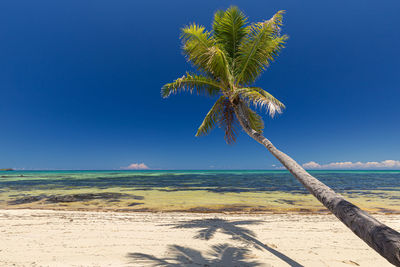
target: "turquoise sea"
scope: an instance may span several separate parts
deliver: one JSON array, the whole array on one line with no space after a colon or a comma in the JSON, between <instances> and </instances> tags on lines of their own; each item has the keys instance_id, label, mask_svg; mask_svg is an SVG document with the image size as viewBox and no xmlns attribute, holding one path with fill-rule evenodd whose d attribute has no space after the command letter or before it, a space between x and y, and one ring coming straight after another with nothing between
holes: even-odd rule
<instances>
[{"instance_id":1,"label":"turquoise sea","mask_svg":"<svg viewBox=\"0 0 400 267\"><path fill-rule=\"evenodd\" d=\"M74 209L97 210L150 211L196 211L200 212L229 211L238 212L242 211L265 212L325 212L324 207L315 200L288 171L241 170L222 171L184 170L174 171L0 171L0 208L7 208ZM400 171L371 171L310 171L314 176L361 207L373 212L400 213Z\"/></svg>"}]
</instances>

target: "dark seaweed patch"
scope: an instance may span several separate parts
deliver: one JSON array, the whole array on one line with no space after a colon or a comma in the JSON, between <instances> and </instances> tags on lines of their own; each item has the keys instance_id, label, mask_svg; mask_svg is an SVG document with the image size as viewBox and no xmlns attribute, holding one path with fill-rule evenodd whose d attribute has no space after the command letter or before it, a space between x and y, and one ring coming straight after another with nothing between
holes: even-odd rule
<instances>
[{"instance_id":1,"label":"dark seaweed patch","mask_svg":"<svg viewBox=\"0 0 400 267\"><path fill-rule=\"evenodd\" d=\"M43 199L45 197L43 196L23 196L25 197L18 198L14 200L8 202L9 205L14 205L25 204L39 201Z\"/></svg>"},{"instance_id":2,"label":"dark seaweed patch","mask_svg":"<svg viewBox=\"0 0 400 267\"><path fill-rule=\"evenodd\" d=\"M47 196L46 202L50 203L69 202L78 202L94 200L101 199L113 200L117 200L120 198L128 198L139 199L143 199L143 197L120 193L112 193L107 192L103 193L86 193L82 194L60 195L52 195L48 197Z\"/></svg>"},{"instance_id":3,"label":"dark seaweed patch","mask_svg":"<svg viewBox=\"0 0 400 267\"><path fill-rule=\"evenodd\" d=\"M129 206L135 206L144 204L145 203L141 203L135 202L128 205Z\"/></svg>"},{"instance_id":4,"label":"dark seaweed patch","mask_svg":"<svg viewBox=\"0 0 400 267\"><path fill-rule=\"evenodd\" d=\"M118 199L111 199L106 201L109 203L121 202L120 201L119 199Z\"/></svg>"},{"instance_id":5,"label":"dark seaweed patch","mask_svg":"<svg viewBox=\"0 0 400 267\"><path fill-rule=\"evenodd\" d=\"M296 201L295 200L277 199L279 200L275 200L275 202L283 204L295 205L296 203Z\"/></svg>"},{"instance_id":6,"label":"dark seaweed patch","mask_svg":"<svg viewBox=\"0 0 400 267\"><path fill-rule=\"evenodd\" d=\"M229 205L219 208L198 207L196 207L184 210L183 211L190 212L208 213L221 212L238 212L243 211L247 209L252 209L253 207L254 206L242 205ZM183 210L176 210L178 211L182 211Z\"/></svg>"},{"instance_id":7,"label":"dark seaweed patch","mask_svg":"<svg viewBox=\"0 0 400 267\"><path fill-rule=\"evenodd\" d=\"M145 198L142 196L137 196L128 194L118 193L105 192L103 193L87 193L64 195L52 195L48 196L44 195L34 196L24 196L8 202L8 204L12 205L16 205L30 203L39 201L44 199L46 203L56 203L79 202L83 202L93 200L108 200L108 202L119 202L119 199L123 198L128 199L142 200Z\"/></svg>"}]
</instances>

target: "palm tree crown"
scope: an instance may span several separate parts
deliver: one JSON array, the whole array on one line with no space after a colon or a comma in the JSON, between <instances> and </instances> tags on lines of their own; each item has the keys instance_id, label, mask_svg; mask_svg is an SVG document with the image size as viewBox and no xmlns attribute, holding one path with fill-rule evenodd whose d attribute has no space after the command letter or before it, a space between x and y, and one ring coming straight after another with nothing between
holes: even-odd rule
<instances>
[{"instance_id":1,"label":"palm tree crown","mask_svg":"<svg viewBox=\"0 0 400 267\"><path fill-rule=\"evenodd\" d=\"M164 85L161 92L163 97L167 97L171 94L181 91L187 91L207 94L212 96L219 95L219 99L215 103L198 129L196 136L207 134L216 124L225 129L225 140L229 143L235 142L235 122L239 122L246 133L253 139L261 144L285 166L298 181L341 221L370 246L396 266L400 266L400 233L381 223L359 208L346 200L340 195L307 172L294 160L286 154L279 150L266 138L262 135L263 125L262 118L250 108L250 104L260 108L265 107L271 116L283 109L284 105L267 92L260 88L251 86L255 80L277 55L287 40L287 36L280 33L283 11L277 12L271 19L258 23L248 24L247 19L241 11L234 6L224 11L219 11L215 13L212 32L206 31L204 27L194 24L184 27L182 31L183 50L189 61L193 63L198 69L199 74L189 73L171 83Z\"/></svg>"},{"instance_id":2,"label":"palm tree crown","mask_svg":"<svg viewBox=\"0 0 400 267\"><path fill-rule=\"evenodd\" d=\"M187 74L171 83L166 84L162 87L161 94L165 98L174 93L181 91L198 92L196 93L219 97L207 115L197 131L196 136L206 135L217 125L224 129L226 143L233 143L236 138L236 116L233 108L240 104L250 125L255 131L262 133L264 126L262 119L250 106L252 103L255 107L264 108L273 117L276 112L280 113L285 106L270 94L261 88L251 86L261 73L279 53L288 37L280 34L283 11L277 12L271 19L261 22L248 24L246 16L236 7L230 7L226 11L220 10L215 13L211 31L207 31L204 27L193 23L183 28L181 36L185 56L198 70L198 74L188 72Z\"/></svg>"}]
</instances>

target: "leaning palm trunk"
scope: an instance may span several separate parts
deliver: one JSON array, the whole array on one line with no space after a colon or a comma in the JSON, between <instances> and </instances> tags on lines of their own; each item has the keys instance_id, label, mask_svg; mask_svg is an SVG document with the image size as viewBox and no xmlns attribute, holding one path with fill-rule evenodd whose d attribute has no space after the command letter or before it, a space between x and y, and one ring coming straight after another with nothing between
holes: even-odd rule
<instances>
[{"instance_id":1,"label":"leaning palm trunk","mask_svg":"<svg viewBox=\"0 0 400 267\"><path fill-rule=\"evenodd\" d=\"M251 128L243 110L242 104L238 104L235 108L235 113L242 127L249 136L266 147L270 153L276 157L291 173L297 180L303 184L308 191L312 194L341 221L366 243L391 263L400 267L400 233L381 223L367 213L351 203L347 201L340 195L308 173L294 160L290 157L276 148L272 143L261 134Z\"/></svg>"},{"instance_id":2,"label":"leaning palm trunk","mask_svg":"<svg viewBox=\"0 0 400 267\"><path fill-rule=\"evenodd\" d=\"M217 125L224 129L227 143L235 143L235 124L236 118L248 135L266 147L308 190L358 236L390 262L400 267L400 234L394 230L382 224L360 209L347 201L341 196L309 174L297 163L291 158L274 147L262 134L264 126L262 118L250 106L265 108L272 117L276 113L280 113L285 106L269 93L261 88L251 86L266 67L268 67L283 47L288 37L281 34L283 11L278 11L271 19L256 23L248 24L246 16L236 7L231 7L224 11L220 10L215 13L212 32L207 31L203 26L192 24L183 28L182 33L183 50L188 60L198 68L201 74L189 73L171 83L165 84L161 92L163 97L183 91L219 97L205 117L195 136L207 135Z\"/></svg>"}]
</instances>

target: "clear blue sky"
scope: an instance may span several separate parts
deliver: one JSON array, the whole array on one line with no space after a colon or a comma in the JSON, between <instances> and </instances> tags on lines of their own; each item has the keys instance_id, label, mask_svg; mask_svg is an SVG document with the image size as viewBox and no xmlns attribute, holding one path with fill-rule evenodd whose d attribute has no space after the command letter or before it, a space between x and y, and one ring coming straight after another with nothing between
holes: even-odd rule
<instances>
[{"instance_id":1,"label":"clear blue sky","mask_svg":"<svg viewBox=\"0 0 400 267\"><path fill-rule=\"evenodd\" d=\"M287 10L283 32L289 35L287 46L276 61L256 83L285 103L287 108L283 114L273 119L266 118L265 135L278 147L301 163L315 161L321 164L340 161L364 161L400 160L400 27L400 1L337 1L133 1L129 0L105 1L56 1L6 0L0 2L0 167L36 169L115 169L134 163L144 163L152 168L163 169L270 169L279 164L263 147L242 133L234 146L225 144L222 131L216 128L208 137L195 138L194 134L211 106L214 99L183 94L165 100L160 97L160 86L184 74L190 67L180 51L179 29L188 23L197 22L209 28L215 11L235 4L246 13L252 22L267 19L280 9Z\"/></svg>"}]
</instances>

